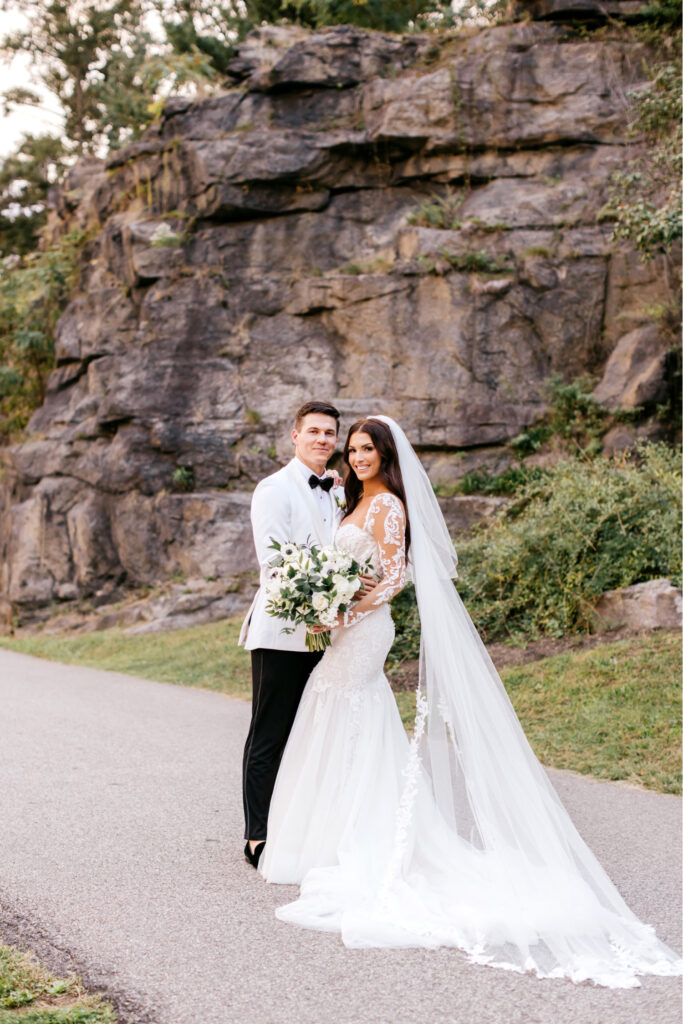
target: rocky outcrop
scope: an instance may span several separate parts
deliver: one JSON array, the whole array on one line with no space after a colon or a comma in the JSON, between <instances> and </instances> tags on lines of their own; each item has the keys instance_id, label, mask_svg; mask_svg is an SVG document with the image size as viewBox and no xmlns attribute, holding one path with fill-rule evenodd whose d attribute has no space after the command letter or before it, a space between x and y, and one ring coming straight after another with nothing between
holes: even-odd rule
<instances>
[{"instance_id":1,"label":"rocky outcrop","mask_svg":"<svg viewBox=\"0 0 683 1024\"><path fill-rule=\"evenodd\" d=\"M614 590L607 591L595 606L595 627L599 632L625 626L632 629L680 629L682 620L682 599L681 590L665 579L657 579Z\"/></svg>"},{"instance_id":2,"label":"rocky outcrop","mask_svg":"<svg viewBox=\"0 0 683 1024\"><path fill-rule=\"evenodd\" d=\"M648 325L647 306L670 299L663 259L644 265L628 250L613 251L610 225L596 222L610 173L627 159L626 96L642 84L642 46L621 36L584 37L561 24L517 23L463 33L442 43L432 37L395 37L344 27L311 33L287 26L256 29L239 48L225 93L200 101L171 99L158 126L105 161L76 166L59 193L51 227L57 233L76 224L91 231L79 289L57 326L57 361L45 403L29 424L29 440L3 452L0 591L19 620L48 615L55 604L85 597L100 605L125 588L180 576L220 581L245 604L254 581L248 511L252 485L289 456L291 412L311 396L325 396L343 409L345 427L358 415L379 410L398 417L421 452L435 483L452 484L474 467L504 467L511 459L505 443L545 413L546 378L600 372L611 353L640 367L639 348L623 338ZM462 527L492 510L483 500L452 506L452 525Z\"/></svg>"},{"instance_id":3,"label":"rocky outcrop","mask_svg":"<svg viewBox=\"0 0 683 1024\"><path fill-rule=\"evenodd\" d=\"M621 338L607 361L602 378L594 392L594 397L606 407L616 409L633 410L641 406L663 401L667 395L667 359L670 342L661 336L656 324L650 324L633 330Z\"/></svg>"},{"instance_id":4,"label":"rocky outcrop","mask_svg":"<svg viewBox=\"0 0 683 1024\"><path fill-rule=\"evenodd\" d=\"M509 504L509 499L496 496L470 495L462 495L449 498L440 498L439 503L450 533L454 536L469 532L475 526L490 519Z\"/></svg>"}]
</instances>

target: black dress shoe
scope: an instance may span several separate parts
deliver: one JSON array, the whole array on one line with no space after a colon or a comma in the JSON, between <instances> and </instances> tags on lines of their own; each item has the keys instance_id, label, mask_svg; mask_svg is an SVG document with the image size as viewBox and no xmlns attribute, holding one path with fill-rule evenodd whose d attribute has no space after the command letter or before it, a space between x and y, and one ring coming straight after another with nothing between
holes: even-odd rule
<instances>
[{"instance_id":1,"label":"black dress shoe","mask_svg":"<svg viewBox=\"0 0 683 1024\"><path fill-rule=\"evenodd\" d=\"M259 842L252 852L249 842L248 840L243 851L246 859L254 868L258 868L259 861L265 845L265 841Z\"/></svg>"}]
</instances>

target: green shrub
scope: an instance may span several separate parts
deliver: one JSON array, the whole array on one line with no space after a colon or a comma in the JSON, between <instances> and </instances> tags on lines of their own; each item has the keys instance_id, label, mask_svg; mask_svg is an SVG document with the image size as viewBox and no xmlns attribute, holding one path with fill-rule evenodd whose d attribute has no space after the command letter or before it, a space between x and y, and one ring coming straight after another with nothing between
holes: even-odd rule
<instances>
[{"instance_id":1,"label":"green shrub","mask_svg":"<svg viewBox=\"0 0 683 1024\"><path fill-rule=\"evenodd\" d=\"M681 62L677 55L670 60L660 60L647 70L650 80L649 88L631 94L632 112L631 134L646 143L643 153L612 174L609 200L598 214L598 220L614 220L613 240L621 238L631 240L647 261L657 253L668 253L681 235L681 94L680 90Z\"/></svg>"},{"instance_id":2,"label":"green shrub","mask_svg":"<svg viewBox=\"0 0 683 1024\"><path fill-rule=\"evenodd\" d=\"M396 633L396 637L388 658L388 665L393 666L399 664L405 659L417 657L419 653L420 641L420 622L416 603L414 586L409 584L391 601L391 607Z\"/></svg>"},{"instance_id":3,"label":"green shrub","mask_svg":"<svg viewBox=\"0 0 683 1024\"><path fill-rule=\"evenodd\" d=\"M445 248L439 247L439 254L450 263L453 268L459 271L469 273L481 273L498 274L507 272L511 269L505 262L504 258L500 260L493 258L483 250L456 254L448 252Z\"/></svg>"},{"instance_id":4,"label":"green shrub","mask_svg":"<svg viewBox=\"0 0 683 1024\"><path fill-rule=\"evenodd\" d=\"M616 459L572 457L549 471L545 478L531 479L521 491L518 500L478 533L459 544L460 576L457 587L479 631L487 641L509 637L529 640L544 635L557 636L590 629L594 604L606 590L664 576L681 585L681 471L677 453L664 444L648 444ZM398 638L391 658L395 662L419 653L419 633L413 595L407 589L393 603Z\"/></svg>"},{"instance_id":5,"label":"green shrub","mask_svg":"<svg viewBox=\"0 0 683 1024\"><path fill-rule=\"evenodd\" d=\"M593 382L588 378L579 378L567 384L560 377L554 377L549 380L548 385L551 401L551 411L549 421L551 433L573 443L577 450L587 449L596 451L600 449L601 438L607 428L608 413L592 395Z\"/></svg>"},{"instance_id":6,"label":"green shrub","mask_svg":"<svg viewBox=\"0 0 683 1024\"><path fill-rule=\"evenodd\" d=\"M460 478L458 490L464 495L477 494L513 495L518 493L531 482L543 480L548 476L548 471L540 467L513 466L496 475L491 475L485 471L481 472L473 471Z\"/></svg>"},{"instance_id":7,"label":"green shrub","mask_svg":"<svg viewBox=\"0 0 683 1024\"><path fill-rule=\"evenodd\" d=\"M518 435L509 441L509 445L520 459L540 450L545 443L552 435L552 429L546 424L540 424L535 426L527 428Z\"/></svg>"},{"instance_id":8,"label":"green shrub","mask_svg":"<svg viewBox=\"0 0 683 1024\"><path fill-rule=\"evenodd\" d=\"M455 192L451 189L447 189L444 195L435 194L429 199L422 201L415 212L408 217L409 224L423 227L450 230L456 230L460 227L459 210L465 197L462 191Z\"/></svg>"},{"instance_id":9,"label":"green shrub","mask_svg":"<svg viewBox=\"0 0 683 1024\"><path fill-rule=\"evenodd\" d=\"M185 492L190 492L194 489L195 483L195 476L193 467L179 466L174 471L172 477L174 486L178 491Z\"/></svg>"},{"instance_id":10,"label":"green shrub","mask_svg":"<svg viewBox=\"0 0 683 1024\"><path fill-rule=\"evenodd\" d=\"M681 23L682 8L681 0L654 0L639 11L639 20L646 24L655 26L659 28L671 26L675 29L679 28Z\"/></svg>"},{"instance_id":11,"label":"green shrub","mask_svg":"<svg viewBox=\"0 0 683 1024\"><path fill-rule=\"evenodd\" d=\"M8 435L24 427L34 409L43 403L45 396L45 382L54 365L54 333L57 321L70 295L77 278L80 253L86 240L82 232L75 230L65 235L54 245L44 251L20 257L9 257L0 263L0 430Z\"/></svg>"},{"instance_id":12,"label":"green shrub","mask_svg":"<svg viewBox=\"0 0 683 1024\"><path fill-rule=\"evenodd\" d=\"M546 385L550 407L544 422L528 428L510 441L510 446L521 459L538 450L553 436L561 438L566 446L576 453L597 454L601 449L601 440L609 425L609 412L591 395L592 381L588 378L579 378L566 384L559 375L549 378Z\"/></svg>"},{"instance_id":13,"label":"green shrub","mask_svg":"<svg viewBox=\"0 0 683 1024\"><path fill-rule=\"evenodd\" d=\"M459 545L462 574L459 590L479 629L488 637L557 635L589 629L596 600L607 590L663 576L680 584L681 474L677 455L665 445L644 445L630 457L608 460L600 456L591 461L576 457L558 465L544 481L530 482L515 503L486 530Z\"/></svg>"}]
</instances>

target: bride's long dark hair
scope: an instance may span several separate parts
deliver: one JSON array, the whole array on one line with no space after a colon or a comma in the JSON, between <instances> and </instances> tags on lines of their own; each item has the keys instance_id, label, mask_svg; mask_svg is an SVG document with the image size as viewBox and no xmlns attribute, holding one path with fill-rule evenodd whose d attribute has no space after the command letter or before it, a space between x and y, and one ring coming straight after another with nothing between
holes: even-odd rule
<instances>
[{"instance_id":1,"label":"bride's long dark hair","mask_svg":"<svg viewBox=\"0 0 683 1024\"><path fill-rule=\"evenodd\" d=\"M405 546L407 555L410 544L410 529L404 485L400 469L398 454L390 428L382 421L370 417L357 420L349 429L343 452L343 459L347 467L344 484L346 503L346 516L350 515L357 506L363 495L363 485L349 464L349 448L352 435L361 432L369 435L380 457L379 477L387 489L400 498L406 510Z\"/></svg>"}]
</instances>

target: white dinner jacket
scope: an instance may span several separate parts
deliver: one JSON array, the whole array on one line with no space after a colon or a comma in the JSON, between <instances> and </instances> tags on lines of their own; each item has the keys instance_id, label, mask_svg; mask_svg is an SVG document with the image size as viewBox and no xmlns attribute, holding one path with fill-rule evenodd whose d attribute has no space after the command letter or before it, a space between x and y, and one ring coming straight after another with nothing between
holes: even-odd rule
<instances>
[{"instance_id":1,"label":"white dinner jacket","mask_svg":"<svg viewBox=\"0 0 683 1024\"><path fill-rule=\"evenodd\" d=\"M269 564L276 553L270 546L271 538L281 543L291 541L297 544L316 543L324 546L331 542L320 514L320 505L295 458L280 470L260 481L253 494L251 506L251 517L255 548L260 568L260 585L242 626L238 643L248 650L259 648L293 651L305 651L305 628L299 625L293 633L283 633L282 628L292 624L268 614L265 609L266 601L264 585ZM343 488L333 488L326 496L330 503L332 534L344 514L336 502L343 497Z\"/></svg>"}]
</instances>

